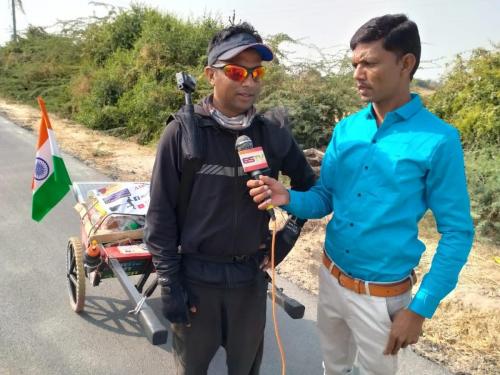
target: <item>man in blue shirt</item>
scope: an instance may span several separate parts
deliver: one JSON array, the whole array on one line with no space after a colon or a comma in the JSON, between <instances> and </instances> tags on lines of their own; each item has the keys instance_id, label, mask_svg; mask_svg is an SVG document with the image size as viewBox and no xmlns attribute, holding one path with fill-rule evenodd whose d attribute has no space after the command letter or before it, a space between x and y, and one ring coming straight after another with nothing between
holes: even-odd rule
<instances>
[{"instance_id":1,"label":"man in blue shirt","mask_svg":"<svg viewBox=\"0 0 500 375\"><path fill-rule=\"evenodd\" d=\"M394 374L397 369L397 354L400 349L418 341L425 318L431 318L440 302L456 285L459 272L465 263L472 244L473 232L460 138L456 129L441 120L425 109L418 95L410 93L410 82L419 64L421 45L417 26L404 15L387 15L369 20L354 35L350 44L353 54L354 76L359 94L369 106L342 120L335 128L323 160L320 177L315 186L306 192L287 190L277 180L263 176L260 181L249 181L250 194L263 210L272 203L301 218L320 218L333 212L333 216L326 229L325 250L320 276L318 307L318 324L323 352L325 374L345 374L351 371L356 356L362 374ZM413 271L426 247L418 238L418 223L428 208L433 212L441 237L431 267L412 299L411 290L415 279Z\"/></svg>"}]
</instances>

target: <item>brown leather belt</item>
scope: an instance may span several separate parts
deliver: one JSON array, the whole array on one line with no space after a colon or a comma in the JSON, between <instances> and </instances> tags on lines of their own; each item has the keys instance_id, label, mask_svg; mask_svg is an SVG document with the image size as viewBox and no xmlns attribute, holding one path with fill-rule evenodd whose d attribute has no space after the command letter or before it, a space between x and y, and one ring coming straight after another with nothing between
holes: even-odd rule
<instances>
[{"instance_id":1,"label":"brown leather belt","mask_svg":"<svg viewBox=\"0 0 500 375\"><path fill-rule=\"evenodd\" d=\"M329 271L338 281L340 285L358 294L366 294L379 297L389 297L401 295L411 289L416 281L416 275L414 271L412 271L411 275L407 278L401 281L393 283L380 283L366 282L362 280L353 278L347 275L338 268L328 257L324 252L323 257L323 263Z\"/></svg>"}]
</instances>

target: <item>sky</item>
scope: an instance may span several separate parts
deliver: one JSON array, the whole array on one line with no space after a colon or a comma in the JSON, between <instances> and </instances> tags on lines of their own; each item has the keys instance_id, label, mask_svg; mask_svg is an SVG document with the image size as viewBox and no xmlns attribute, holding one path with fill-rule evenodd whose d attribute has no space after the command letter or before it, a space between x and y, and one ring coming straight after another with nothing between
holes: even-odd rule
<instances>
[{"instance_id":1,"label":"sky","mask_svg":"<svg viewBox=\"0 0 500 375\"><path fill-rule=\"evenodd\" d=\"M447 64L459 53L467 53L478 47L492 48L492 43L500 43L500 0L302 0L204 0L144 0L135 2L155 8L163 12L173 13L183 18L197 18L207 14L218 16L225 22L235 11L237 20L250 21L263 37L279 33L285 33L305 44L313 44L321 49L331 53L348 49L350 38L361 25L371 18L390 13L404 13L418 25L422 43L422 64L415 77L423 79L438 79L446 70ZM17 11L18 29L22 31L30 24L37 26L52 26L59 20L68 20L86 16L106 14L105 9L86 0L22 0L26 14ZM0 0L0 46L10 39L12 32L11 0ZM305 57L314 58L315 51L304 47L287 47L287 50L293 52L292 57L299 59ZM129 7L131 0L104 0L105 3L120 7Z\"/></svg>"}]
</instances>

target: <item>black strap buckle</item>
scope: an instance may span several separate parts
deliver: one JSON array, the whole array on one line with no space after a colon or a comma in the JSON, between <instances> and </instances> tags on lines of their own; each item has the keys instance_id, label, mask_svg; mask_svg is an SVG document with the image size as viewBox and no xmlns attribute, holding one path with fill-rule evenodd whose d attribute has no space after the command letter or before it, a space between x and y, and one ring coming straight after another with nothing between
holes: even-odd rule
<instances>
[{"instance_id":1,"label":"black strap buckle","mask_svg":"<svg viewBox=\"0 0 500 375\"><path fill-rule=\"evenodd\" d=\"M250 260L250 256L248 255L236 255L232 257L233 262L236 263L242 263L246 262Z\"/></svg>"},{"instance_id":2,"label":"black strap buckle","mask_svg":"<svg viewBox=\"0 0 500 375\"><path fill-rule=\"evenodd\" d=\"M233 255L218 255L196 254L183 254L183 258L187 259L187 260L191 259L195 260L216 263L244 263L250 261L254 258L258 256L258 253L253 254Z\"/></svg>"}]
</instances>

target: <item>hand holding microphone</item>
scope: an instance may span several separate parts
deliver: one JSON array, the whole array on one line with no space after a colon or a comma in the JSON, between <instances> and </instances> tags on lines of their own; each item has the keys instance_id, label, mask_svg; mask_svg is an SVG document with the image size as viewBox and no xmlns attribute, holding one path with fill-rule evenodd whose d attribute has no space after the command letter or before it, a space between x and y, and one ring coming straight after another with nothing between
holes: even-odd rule
<instances>
[{"instance_id":1,"label":"hand holding microphone","mask_svg":"<svg viewBox=\"0 0 500 375\"><path fill-rule=\"evenodd\" d=\"M253 142L248 136L242 135L236 139L235 147L238 152L243 168L244 172L248 173L254 179L247 182L247 187L251 188L250 194L258 205L258 209L272 211L272 207L284 205L289 203L289 194L286 188L279 182L275 179L263 174L264 170L268 169L268 165L263 152L262 147L253 147Z\"/></svg>"},{"instance_id":2,"label":"hand holding microphone","mask_svg":"<svg viewBox=\"0 0 500 375\"><path fill-rule=\"evenodd\" d=\"M235 148L238 153L244 172L250 175L252 179L257 180L265 176L263 172L269 169L262 147L253 147L253 142L248 136L244 135L238 137L235 144ZM262 210L266 210L272 219L275 220L275 217L272 204L269 201L268 204L262 203L257 207ZM258 202L253 199L257 204Z\"/></svg>"},{"instance_id":3,"label":"hand holding microphone","mask_svg":"<svg viewBox=\"0 0 500 375\"><path fill-rule=\"evenodd\" d=\"M280 182L273 178L268 176L263 175L257 180L248 180L247 185L250 189L249 194L258 205L259 209L263 210L270 205L276 207L288 204L290 200L289 192Z\"/></svg>"}]
</instances>

